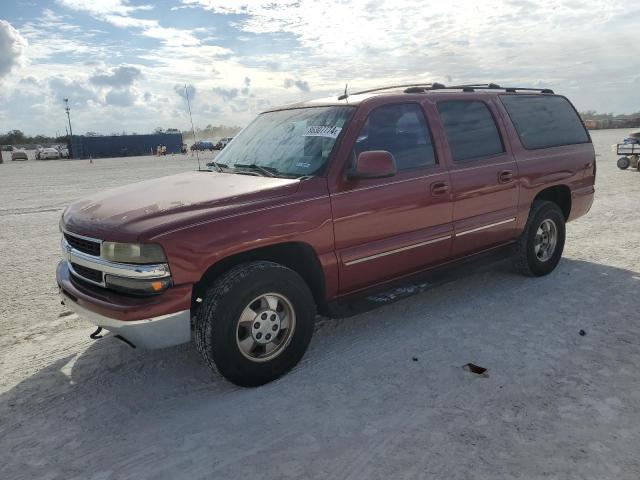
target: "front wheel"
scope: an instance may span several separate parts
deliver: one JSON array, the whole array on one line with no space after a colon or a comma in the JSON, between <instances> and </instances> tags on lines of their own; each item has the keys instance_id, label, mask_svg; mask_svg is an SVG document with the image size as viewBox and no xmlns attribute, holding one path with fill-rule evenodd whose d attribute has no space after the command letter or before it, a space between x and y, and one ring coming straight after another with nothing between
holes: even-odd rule
<instances>
[{"instance_id":1,"label":"front wheel","mask_svg":"<svg viewBox=\"0 0 640 480\"><path fill-rule=\"evenodd\" d=\"M195 328L195 338L196 346L208 365L236 385L249 387L265 384L286 373L297 364L304 354L312 337L315 317L315 303L312 295L304 280L294 271L282 265L266 261L258 261L235 267L214 282L206 294L201 309L196 315Z\"/></svg>"},{"instance_id":2,"label":"front wheel","mask_svg":"<svg viewBox=\"0 0 640 480\"><path fill-rule=\"evenodd\" d=\"M556 203L545 201L536 201L532 206L526 226L520 238L516 244L515 263L516 268L522 273L529 276L542 276L548 274L555 269L561 258L565 241L565 217Z\"/></svg>"}]
</instances>

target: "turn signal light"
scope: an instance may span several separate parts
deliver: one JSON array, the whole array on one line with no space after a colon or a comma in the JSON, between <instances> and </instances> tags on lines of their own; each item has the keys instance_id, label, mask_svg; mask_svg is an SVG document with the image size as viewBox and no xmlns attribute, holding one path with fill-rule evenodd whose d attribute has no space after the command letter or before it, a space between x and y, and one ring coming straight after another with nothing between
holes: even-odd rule
<instances>
[{"instance_id":1,"label":"turn signal light","mask_svg":"<svg viewBox=\"0 0 640 480\"><path fill-rule=\"evenodd\" d=\"M171 284L171 278L169 277L162 279L145 280L128 278L110 275L105 275L105 283L107 287L113 290L125 293L137 295L148 295L159 294L168 288Z\"/></svg>"}]
</instances>

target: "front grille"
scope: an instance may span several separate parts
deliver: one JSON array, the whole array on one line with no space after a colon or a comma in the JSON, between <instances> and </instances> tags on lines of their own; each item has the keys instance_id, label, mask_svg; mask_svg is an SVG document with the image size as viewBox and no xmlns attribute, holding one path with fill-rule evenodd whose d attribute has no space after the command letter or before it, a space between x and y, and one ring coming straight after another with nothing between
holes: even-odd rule
<instances>
[{"instance_id":1,"label":"front grille","mask_svg":"<svg viewBox=\"0 0 640 480\"><path fill-rule=\"evenodd\" d=\"M71 263L73 270L80 276L85 279L98 283L102 283L103 279L103 272L89 268L73 263Z\"/></svg>"},{"instance_id":2,"label":"front grille","mask_svg":"<svg viewBox=\"0 0 640 480\"><path fill-rule=\"evenodd\" d=\"M91 255L96 256L100 256L100 243L95 241L88 240L69 234L65 233L64 235L65 239L70 246L75 249L81 252Z\"/></svg>"}]
</instances>

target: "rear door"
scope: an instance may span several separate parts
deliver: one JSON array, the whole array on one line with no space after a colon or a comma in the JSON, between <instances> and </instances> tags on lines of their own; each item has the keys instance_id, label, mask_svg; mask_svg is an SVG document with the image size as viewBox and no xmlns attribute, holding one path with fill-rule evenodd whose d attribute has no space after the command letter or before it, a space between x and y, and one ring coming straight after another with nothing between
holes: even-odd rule
<instances>
[{"instance_id":1,"label":"rear door","mask_svg":"<svg viewBox=\"0 0 640 480\"><path fill-rule=\"evenodd\" d=\"M595 177L595 152L589 135L574 107L565 97L547 94L532 94L508 93L499 96L498 106L502 105L504 121L513 141L513 152L518 164L521 189L519 197L519 228L524 228L532 201L542 189L555 185L570 187L570 220L589 211L593 198ZM568 208L564 215L569 214Z\"/></svg>"},{"instance_id":2,"label":"rear door","mask_svg":"<svg viewBox=\"0 0 640 480\"><path fill-rule=\"evenodd\" d=\"M452 235L452 209L449 174L446 167L437 157L429 125L422 106L417 102L391 103L377 100L370 107L361 106L360 120L353 122L350 143L343 151L345 157L343 167L331 189L331 202L333 211L336 253L338 257L341 293L349 292L413 272L442 261L449 257ZM393 154L397 164L398 173L390 178L358 180L348 180L344 174L359 153L369 150L385 150Z\"/></svg>"},{"instance_id":3,"label":"rear door","mask_svg":"<svg viewBox=\"0 0 640 480\"><path fill-rule=\"evenodd\" d=\"M513 240L516 235L516 222L518 198L518 173L516 163L505 140L504 130L490 97L466 98L437 101L437 108L448 145L447 154L450 165L453 199L453 218L454 232L452 256L458 257L477 252Z\"/></svg>"}]
</instances>

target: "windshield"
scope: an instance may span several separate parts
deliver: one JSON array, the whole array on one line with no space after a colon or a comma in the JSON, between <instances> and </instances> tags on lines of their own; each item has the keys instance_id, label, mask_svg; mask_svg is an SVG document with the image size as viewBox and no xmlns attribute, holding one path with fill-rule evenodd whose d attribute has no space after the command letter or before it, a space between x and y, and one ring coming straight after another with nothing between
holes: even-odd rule
<instances>
[{"instance_id":1,"label":"windshield","mask_svg":"<svg viewBox=\"0 0 640 480\"><path fill-rule=\"evenodd\" d=\"M225 168L240 170L250 169L256 172L268 173L274 176L306 176L320 173L325 166L338 137L353 111L353 107L316 107L268 112L260 115L234 138L215 159L216 163ZM215 170L213 164L210 169Z\"/></svg>"}]
</instances>

